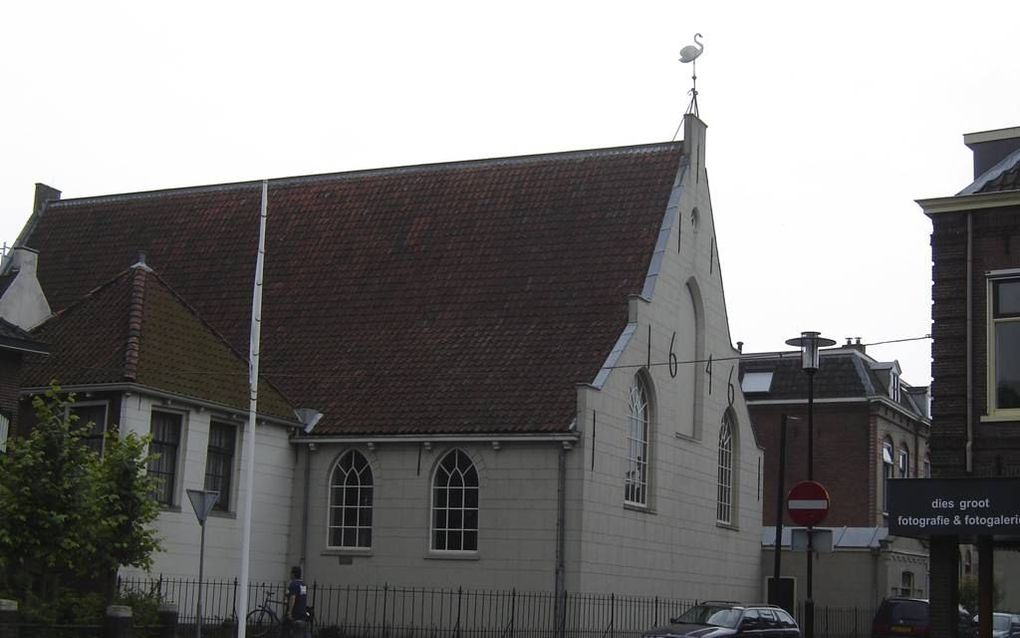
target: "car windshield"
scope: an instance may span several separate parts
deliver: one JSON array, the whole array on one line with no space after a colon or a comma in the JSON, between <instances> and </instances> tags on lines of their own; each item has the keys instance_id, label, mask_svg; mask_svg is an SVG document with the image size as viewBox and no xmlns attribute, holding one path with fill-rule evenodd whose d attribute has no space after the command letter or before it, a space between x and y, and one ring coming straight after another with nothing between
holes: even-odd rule
<instances>
[{"instance_id":1,"label":"car windshield","mask_svg":"<svg viewBox=\"0 0 1020 638\"><path fill-rule=\"evenodd\" d=\"M696 605L672 621L677 624L698 624L732 628L736 627L741 615L740 610L722 606L702 605Z\"/></svg>"},{"instance_id":2,"label":"car windshield","mask_svg":"<svg viewBox=\"0 0 1020 638\"><path fill-rule=\"evenodd\" d=\"M1006 614L994 614L993 619L993 629L996 631L1009 631L1011 624L1011 617Z\"/></svg>"}]
</instances>

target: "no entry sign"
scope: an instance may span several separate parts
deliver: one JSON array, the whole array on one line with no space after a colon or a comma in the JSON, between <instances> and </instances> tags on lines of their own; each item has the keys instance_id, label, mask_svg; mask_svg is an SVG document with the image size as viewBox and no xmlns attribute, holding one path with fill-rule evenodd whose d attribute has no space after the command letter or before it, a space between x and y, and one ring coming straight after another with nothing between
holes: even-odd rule
<instances>
[{"instance_id":1,"label":"no entry sign","mask_svg":"<svg viewBox=\"0 0 1020 638\"><path fill-rule=\"evenodd\" d=\"M792 521L799 525L810 527L818 524L824 520L829 510L829 496L825 488L820 483L813 481L801 481L794 485L789 492L787 500L787 510Z\"/></svg>"}]
</instances>

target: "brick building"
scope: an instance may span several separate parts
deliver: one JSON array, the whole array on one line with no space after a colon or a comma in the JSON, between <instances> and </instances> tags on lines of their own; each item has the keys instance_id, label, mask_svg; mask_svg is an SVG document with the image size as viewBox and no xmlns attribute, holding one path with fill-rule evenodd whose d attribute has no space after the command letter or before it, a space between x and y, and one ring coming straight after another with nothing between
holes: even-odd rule
<instances>
[{"instance_id":1,"label":"brick building","mask_svg":"<svg viewBox=\"0 0 1020 638\"><path fill-rule=\"evenodd\" d=\"M818 556L818 582L814 597L823 604L869 606L887 595L927 595L927 551L913 539L889 537L887 528L886 487L889 478L925 477L930 475L928 387L910 385L902 379L899 363L878 361L867 354L865 345L858 342L821 351L819 368L814 376L814 479L825 486L830 496L830 512L821 527L833 528L835 552ZM793 484L807 478L807 377L801 368L800 353L744 353L741 363L741 380L756 436L765 449L763 533L763 571L772 575L779 472L779 455L783 414L788 417L785 474L781 492L784 496ZM803 579L803 552L789 553L789 531L783 537L785 576ZM783 509L784 527L794 525Z\"/></svg>"},{"instance_id":2,"label":"brick building","mask_svg":"<svg viewBox=\"0 0 1020 638\"><path fill-rule=\"evenodd\" d=\"M937 478L1017 477L1020 473L1020 321L1020 127L964 135L965 144L973 151L974 181L955 195L917 201L932 222L933 298L933 418L938 424L931 437L933 474ZM957 601L959 542L976 541L983 616L990 610L993 573L997 555L1009 561L1009 554L994 551L1016 543L1016 538L990 534L967 538L956 536L931 537L933 637L953 636L956 629L951 617ZM1009 590L1009 582L999 582L998 588Z\"/></svg>"}]
</instances>

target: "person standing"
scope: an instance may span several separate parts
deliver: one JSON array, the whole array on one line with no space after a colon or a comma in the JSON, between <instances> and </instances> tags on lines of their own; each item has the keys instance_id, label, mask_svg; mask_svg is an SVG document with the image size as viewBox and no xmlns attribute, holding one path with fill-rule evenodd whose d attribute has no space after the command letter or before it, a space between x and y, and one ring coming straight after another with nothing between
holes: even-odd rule
<instances>
[{"instance_id":1,"label":"person standing","mask_svg":"<svg viewBox=\"0 0 1020 638\"><path fill-rule=\"evenodd\" d=\"M291 579L288 585L287 598L285 609L285 621L287 625L284 635L290 638L304 638L307 633L307 588L302 579L302 572L300 566L292 566L291 571Z\"/></svg>"}]
</instances>

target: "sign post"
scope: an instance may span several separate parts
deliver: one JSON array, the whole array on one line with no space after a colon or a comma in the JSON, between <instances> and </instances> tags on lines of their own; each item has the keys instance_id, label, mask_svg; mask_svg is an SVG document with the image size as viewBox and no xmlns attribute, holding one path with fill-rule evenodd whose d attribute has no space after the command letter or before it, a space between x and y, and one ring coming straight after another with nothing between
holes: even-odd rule
<instances>
[{"instance_id":1,"label":"sign post","mask_svg":"<svg viewBox=\"0 0 1020 638\"><path fill-rule=\"evenodd\" d=\"M202 620L202 589L204 574L205 523L208 516L220 496L218 491L187 489L186 491L193 508L201 529L198 591L196 607L196 638L201 638Z\"/></svg>"}]
</instances>

